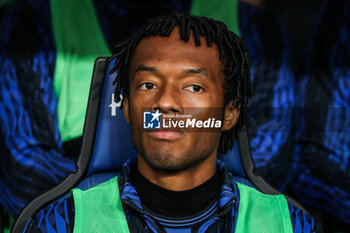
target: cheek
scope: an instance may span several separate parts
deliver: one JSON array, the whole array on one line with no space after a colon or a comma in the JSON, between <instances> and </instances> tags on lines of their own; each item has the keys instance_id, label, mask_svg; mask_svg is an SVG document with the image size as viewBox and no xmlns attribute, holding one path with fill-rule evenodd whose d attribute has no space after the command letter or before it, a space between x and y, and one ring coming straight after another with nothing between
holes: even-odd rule
<instances>
[{"instance_id":1,"label":"cheek","mask_svg":"<svg viewBox=\"0 0 350 233\"><path fill-rule=\"evenodd\" d=\"M137 151L140 151L141 147L142 149L141 142L143 141L142 138L143 131L142 122L142 117L141 110L136 107L132 105L130 105L130 109L129 116L130 122L129 122L133 145L134 145Z\"/></svg>"},{"instance_id":2,"label":"cheek","mask_svg":"<svg viewBox=\"0 0 350 233\"><path fill-rule=\"evenodd\" d=\"M199 94L193 95L195 94L186 94L185 99L192 107L201 108L222 108L224 104L224 97L222 92L219 91L222 89L214 89L217 87L213 87L205 93L201 95Z\"/></svg>"},{"instance_id":3,"label":"cheek","mask_svg":"<svg viewBox=\"0 0 350 233\"><path fill-rule=\"evenodd\" d=\"M181 148L190 150L194 153L202 152L205 151L210 152L214 151L217 146L218 145L221 133L217 131L212 131L210 132L207 131L203 132L194 132L190 133L188 141L184 143L182 147L179 148Z\"/></svg>"},{"instance_id":4,"label":"cheek","mask_svg":"<svg viewBox=\"0 0 350 233\"><path fill-rule=\"evenodd\" d=\"M129 117L130 121L130 125L132 129L132 130L136 130L142 126L141 124L142 114L142 108L134 105L132 105L130 106Z\"/></svg>"}]
</instances>

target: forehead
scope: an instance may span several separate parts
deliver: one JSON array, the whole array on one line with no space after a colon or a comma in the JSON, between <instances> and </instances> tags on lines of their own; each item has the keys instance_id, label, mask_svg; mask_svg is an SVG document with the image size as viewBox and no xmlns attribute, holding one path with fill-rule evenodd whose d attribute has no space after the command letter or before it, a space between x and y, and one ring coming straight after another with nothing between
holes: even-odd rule
<instances>
[{"instance_id":1,"label":"forehead","mask_svg":"<svg viewBox=\"0 0 350 233\"><path fill-rule=\"evenodd\" d=\"M192 31L188 42L184 42L180 36L179 28L175 27L169 37L151 36L142 39L134 51L133 59L131 65L131 70L140 64L145 65L160 65L166 63L170 65L174 65L186 67L187 66L195 66L199 68L204 68L215 75L216 75L222 71L223 62L219 58L219 51L215 43L210 47L207 46L206 40L204 37L200 37L201 45L196 47Z\"/></svg>"}]
</instances>

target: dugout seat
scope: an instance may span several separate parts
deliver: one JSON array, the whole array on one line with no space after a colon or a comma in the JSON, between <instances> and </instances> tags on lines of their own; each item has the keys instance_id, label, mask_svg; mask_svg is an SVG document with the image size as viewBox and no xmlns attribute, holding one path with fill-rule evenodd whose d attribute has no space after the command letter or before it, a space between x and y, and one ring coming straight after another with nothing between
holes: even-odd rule
<instances>
[{"instance_id":1,"label":"dugout seat","mask_svg":"<svg viewBox=\"0 0 350 233\"><path fill-rule=\"evenodd\" d=\"M93 74L85 123L82 144L82 148L77 163L77 171L71 174L55 187L39 196L25 207L16 220L11 232L16 233L22 232L25 227L26 222L38 211L57 199L66 197L72 188L78 187L84 190L103 182L119 174L123 164L128 158L135 157L137 154L133 147L128 123L125 121L122 110L117 107L115 117L112 110L115 105L112 100L112 95L115 87L112 83L117 73L108 74L115 61L108 62L108 58L102 57L96 59ZM234 176L234 180L256 188L262 192L268 194L279 194L279 192L265 182L262 177L253 175L254 165L252 160L248 135L246 127L242 127L234 146L226 155L219 155L218 158L223 161L229 168ZM302 209L298 203L287 197L288 201L297 207Z\"/></svg>"}]
</instances>

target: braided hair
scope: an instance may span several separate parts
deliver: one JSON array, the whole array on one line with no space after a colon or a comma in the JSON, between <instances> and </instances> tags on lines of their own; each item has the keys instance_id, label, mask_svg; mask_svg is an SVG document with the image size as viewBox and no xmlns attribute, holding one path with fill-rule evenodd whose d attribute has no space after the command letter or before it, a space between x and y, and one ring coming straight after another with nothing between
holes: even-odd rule
<instances>
[{"instance_id":1,"label":"braided hair","mask_svg":"<svg viewBox=\"0 0 350 233\"><path fill-rule=\"evenodd\" d=\"M118 72L113 84L116 84L115 93L115 102L121 102L120 94L128 96L129 90L129 72L133 53L137 45L143 38L151 36L157 36L168 37L176 26L180 28L180 36L184 42L189 42L192 30L196 46L201 46L200 37L204 37L209 48L214 43L217 45L220 56L220 60L224 62L224 73L225 77L224 90L224 107L232 100L235 107L240 107L240 115L237 123L232 129L222 132L218 149L218 153L226 153L232 148L241 125L245 123L246 111L248 99L252 94L250 78L250 69L252 62L242 39L234 33L228 30L227 26L223 22L204 17L193 16L178 12L174 12L169 15L156 17L148 20L147 23L130 38L122 43L116 46L115 51L117 52L108 60L110 61L115 58L118 58L111 70L110 73Z\"/></svg>"}]
</instances>

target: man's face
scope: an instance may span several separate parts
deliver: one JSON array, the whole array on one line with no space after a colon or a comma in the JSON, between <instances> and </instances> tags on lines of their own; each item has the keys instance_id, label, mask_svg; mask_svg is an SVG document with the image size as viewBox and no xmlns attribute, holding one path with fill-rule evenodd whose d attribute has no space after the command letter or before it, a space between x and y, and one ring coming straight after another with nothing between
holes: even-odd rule
<instances>
[{"instance_id":1,"label":"man's face","mask_svg":"<svg viewBox=\"0 0 350 233\"><path fill-rule=\"evenodd\" d=\"M212 156L216 156L217 148L222 130L228 130L235 124L238 117L238 110L231 107L224 108L223 86L224 80L223 65L219 58L219 52L216 46L208 47L205 40L201 37L201 46L196 47L192 36L189 42L184 42L180 37L178 28L175 28L169 37L152 36L145 38L140 42L135 50L130 69L130 84L129 97L124 99L125 117L130 124L133 142L140 155L150 167L163 171L181 171L201 162ZM143 129L143 111L159 111L164 114L186 114L187 109L196 109L195 114L196 119L204 119L213 118L221 120L223 116L230 120L224 122L221 130L204 131L187 129L157 130L152 131Z\"/></svg>"}]
</instances>

